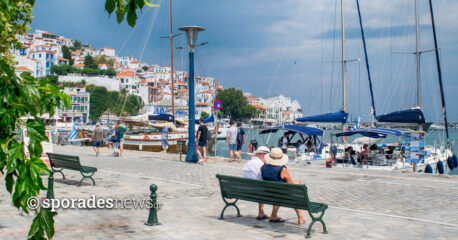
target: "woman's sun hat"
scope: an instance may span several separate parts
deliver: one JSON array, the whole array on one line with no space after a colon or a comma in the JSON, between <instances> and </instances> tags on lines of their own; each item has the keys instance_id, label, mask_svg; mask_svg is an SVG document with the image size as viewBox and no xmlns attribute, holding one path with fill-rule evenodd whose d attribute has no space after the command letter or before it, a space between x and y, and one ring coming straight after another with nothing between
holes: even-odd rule
<instances>
[{"instance_id":1,"label":"woman's sun hat","mask_svg":"<svg viewBox=\"0 0 458 240\"><path fill-rule=\"evenodd\" d=\"M283 153L282 149L278 148L273 148L270 153L265 156L266 163L272 165L277 166L281 166L285 165L288 161L288 157L287 155Z\"/></svg>"}]
</instances>

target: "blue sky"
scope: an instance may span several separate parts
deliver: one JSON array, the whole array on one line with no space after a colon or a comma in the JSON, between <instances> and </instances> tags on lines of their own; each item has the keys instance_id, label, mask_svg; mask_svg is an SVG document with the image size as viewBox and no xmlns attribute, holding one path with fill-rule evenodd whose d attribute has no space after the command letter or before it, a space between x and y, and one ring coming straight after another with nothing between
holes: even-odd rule
<instances>
[{"instance_id":1,"label":"blue sky","mask_svg":"<svg viewBox=\"0 0 458 240\"><path fill-rule=\"evenodd\" d=\"M197 48L196 71L199 75L212 76L221 81L225 87L235 87L261 97L283 94L299 100L306 115L339 110L341 103L341 66L337 61L341 60L340 29L340 0L290 0L286 1L254 0L213 1L207 0L175 0L173 4L173 28L176 34L181 25L201 25L207 29L199 37L199 42L207 41L211 44ZM162 7L143 10L139 17L140 21L133 30L125 23L118 25L114 16L109 17L104 10L104 1L82 0L77 1L63 0L42 0L36 2L32 29L42 29L98 47L108 46L116 49L118 55L130 55L152 64L170 65L169 41L159 39L168 34L168 1L153 0L154 3L161 3ZM363 20L365 29L376 104L378 114L412 107L415 102L415 59L413 54L399 54L393 52L410 52L415 50L414 0L382 0L378 1L360 0ZM449 121L458 122L455 94L458 90L456 62L458 62L458 27L457 0L433 0L434 4L441 57ZM347 59L361 59L347 64L349 113L355 118L369 116L370 106L368 84L355 1L345 0L345 8L347 35ZM428 121L440 121L442 117L434 52L422 54L421 78L423 106ZM426 0L420 0L421 44L423 50L433 49L429 9ZM175 50L175 67L187 70L187 54L181 50ZM176 47L182 44L183 36L175 39Z\"/></svg>"}]
</instances>

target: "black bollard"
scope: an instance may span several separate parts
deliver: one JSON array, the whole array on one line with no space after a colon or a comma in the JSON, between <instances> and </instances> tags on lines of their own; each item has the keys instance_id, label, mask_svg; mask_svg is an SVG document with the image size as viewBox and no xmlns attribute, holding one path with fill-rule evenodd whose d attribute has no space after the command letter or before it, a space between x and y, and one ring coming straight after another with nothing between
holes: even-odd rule
<instances>
[{"instance_id":1,"label":"black bollard","mask_svg":"<svg viewBox=\"0 0 458 240\"><path fill-rule=\"evenodd\" d=\"M149 226L160 225L159 221L158 223L157 211L158 207L157 201L157 197L156 190L157 192L157 187L155 184L151 184L153 185L150 185L151 196L150 194L151 202L152 206L149 211L149 216L147 222L144 224Z\"/></svg>"},{"instance_id":2,"label":"black bollard","mask_svg":"<svg viewBox=\"0 0 458 240\"><path fill-rule=\"evenodd\" d=\"M55 170L51 169L49 174L48 181L48 188L46 196L47 199L54 199L53 182L53 177L54 171Z\"/></svg>"}]
</instances>

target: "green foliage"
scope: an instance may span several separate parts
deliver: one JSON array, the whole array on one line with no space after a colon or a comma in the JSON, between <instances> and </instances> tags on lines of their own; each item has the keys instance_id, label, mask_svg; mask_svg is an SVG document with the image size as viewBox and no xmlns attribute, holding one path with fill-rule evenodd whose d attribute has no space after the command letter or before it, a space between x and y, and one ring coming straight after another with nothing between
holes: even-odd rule
<instances>
[{"instance_id":1,"label":"green foliage","mask_svg":"<svg viewBox=\"0 0 458 240\"><path fill-rule=\"evenodd\" d=\"M90 120L98 120L102 114L109 110L111 114L118 115L133 115L138 114L140 110L143 106L139 97L134 95L127 95L127 92L125 90L120 92L114 91L108 91L105 87L101 87L92 85L88 85L85 90L90 93Z\"/></svg>"},{"instance_id":2,"label":"green foliage","mask_svg":"<svg viewBox=\"0 0 458 240\"><path fill-rule=\"evenodd\" d=\"M74 61L72 58L72 56L70 50L67 46L63 45L65 46L62 46L63 59L64 58L68 60L69 60L69 65L73 65Z\"/></svg>"},{"instance_id":3,"label":"green foliage","mask_svg":"<svg viewBox=\"0 0 458 240\"><path fill-rule=\"evenodd\" d=\"M227 116L234 120L238 120L247 119L254 117L257 113L257 109L247 104L247 102L244 96L242 91L234 88L230 88L224 90L217 93L216 98L222 100L222 110L225 114Z\"/></svg>"},{"instance_id":4,"label":"green foliage","mask_svg":"<svg viewBox=\"0 0 458 240\"><path fill-rule=\"evenodd\" d=\"M84 66L85 64L84 69L90 69L94 70L98 69L98 65L95 62L93 57L89 55L85 55Z\"/></svg>"},{"instance_id":5,"label":"green foliage","mask_svg":"<svg viewBox=\"0 0 458 240\"><path fill-rule=\"evenodd\" d=\"M205 119L209 117L211 115L205 111L202 111L200 115L200 118Z\"/></svg>"},{"instance_id":6,"label":"green foliage","mask_svg":"<svg viewBox=\"0 0 458 240\"><path fill-rule=\"evenodd\" d=\"M111 15L115 10L116 14L117 22L119 23L123 22L125 16L127 13L127 21L130 26L133 27L135 26L137 18L137 10L142 10L145 5L152 7L157 7L160 5L153 5L150 0L106 0L105 6L105 10Z\"/></svg>"},{"instance_id":7,"label":"green foliage","mask_svg":"<svg viewBox=\"0 0 458 240\"><path fill-rule=\"evenodd\" d=\"M73 48L75 49L71 49L74 51L82 48L82 44L81 41L77 40L73 40Z\"/></svg>"},{"instance_id":8,"label":"green foliage","mask_svg":"<svg viewBox=\"0 0 458 240\"><path fill-rule=\"evenodd\" d=\"M51 70L51 72L57 75L66 75L71 73L87 75L88 76L98 76L103 75L107 76L112 77L116 76L116 71L112 69L108 69L104 70L98 68L94 69L90 68L79 69L75 67L66 64L63 64L59 65L52 65Z\"/></svg>"},{"instance_id":9,"label":"green foliage","mask_svg":"<svg viewBox=\"0 0 458 240\"><path fill-rule=\"evenodd\" d=\"M141 68L145 71L149 70L148 69L148 66L144 66Z\"/></svg>"},{"instance_id":10,"label":"green foliage","mask_svg":"<svg viewBox=\"0 0 458 240\"><path fill-rule=\"evenodd\" d=\"M40 142L49 140L45 134L45 126L43 121L38 117L42 114L47 113L52 117L56 109L64 105L70 108L70 101L69 97L60 91L55 84L51 83L51 80L46 78L40 79L36 79L26 72L17 77L12 66L2 57L0 57L0 96L2 100L0 104L0 171L5 177L6 189L12 196L13 205L28 214L27 201L30 197L35 197L39 195L40 190L46 190L40 175L49 173L49 170L40 158L43 150L41 146ZM46 232L48 239L54 235L54 226L41 224L41 219L45 213L44 209L39 211L34 220L36 227L32 225L32 229L29 233L29 238L42 238ZM27 148L29 155L27 159L24 149L25 144L20 134L24 134L23 129L27 130L27 134L30 139L30 142ZM46 215L48 220L52 221L53 215ZM26 121L21 119L29 116L33 118Z\"/></svg>"}]
</instances>

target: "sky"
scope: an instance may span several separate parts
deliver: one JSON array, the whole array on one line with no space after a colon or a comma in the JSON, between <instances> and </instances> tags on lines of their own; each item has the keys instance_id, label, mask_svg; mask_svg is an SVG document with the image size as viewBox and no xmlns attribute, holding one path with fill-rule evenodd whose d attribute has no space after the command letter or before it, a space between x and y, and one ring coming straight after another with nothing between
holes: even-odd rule
<instances>
[{"instance_id":1,"label":"sky","mask_svg":"<svg viewBox=\"0 0 458 240\"><path fill-rule=\"evenodd\" d=\"M196 74L213 77L221 82L225 88L233 87L248 92L257 97L269 97L281 94L296 99L301 103L304 115L310 115L340 110L342 106L342 64L340 0L290 0L286 1L262 0L239 0L223 1L201 0L173 0L173 33L179 33L178 27L188 25L200 25L206 29L198 36L198 42L209 42L209 44L196 49ZM87 43L97 48L108 46L116 49L116 55L131 56L149 64L170 65L169 41L160 37L169 35L169 2L162 0L151 0L162 5L158 8L144 8L139 14L138 22L135 28L130 28L126 23L118 24L114 15L110 17L104 9L104 0L43 0L36 1L31 29L40 29ZM360 0L363 24L365 32L377 115L399 110L408 109L416 105L416 74L415 47L415 9L414 0ZM348 111L352 119L360 117L370 119L370 99L368 79L355 0L343 0L346 32L347 84ZM458 0L433 0L449 122L458 122L458 112L455 95L458 91L458 70L455 65L458 60L458 13ZM435 57L433 39L428 0L418 0L420 21L420 49L427 52L421 54L421 100L427 121L442 122L442 113ZM177 70L187 70L187 51L175 49L173 59ZM186 43L183 34L174 39L175 48Z\"/></svg>"}]
</instances>

